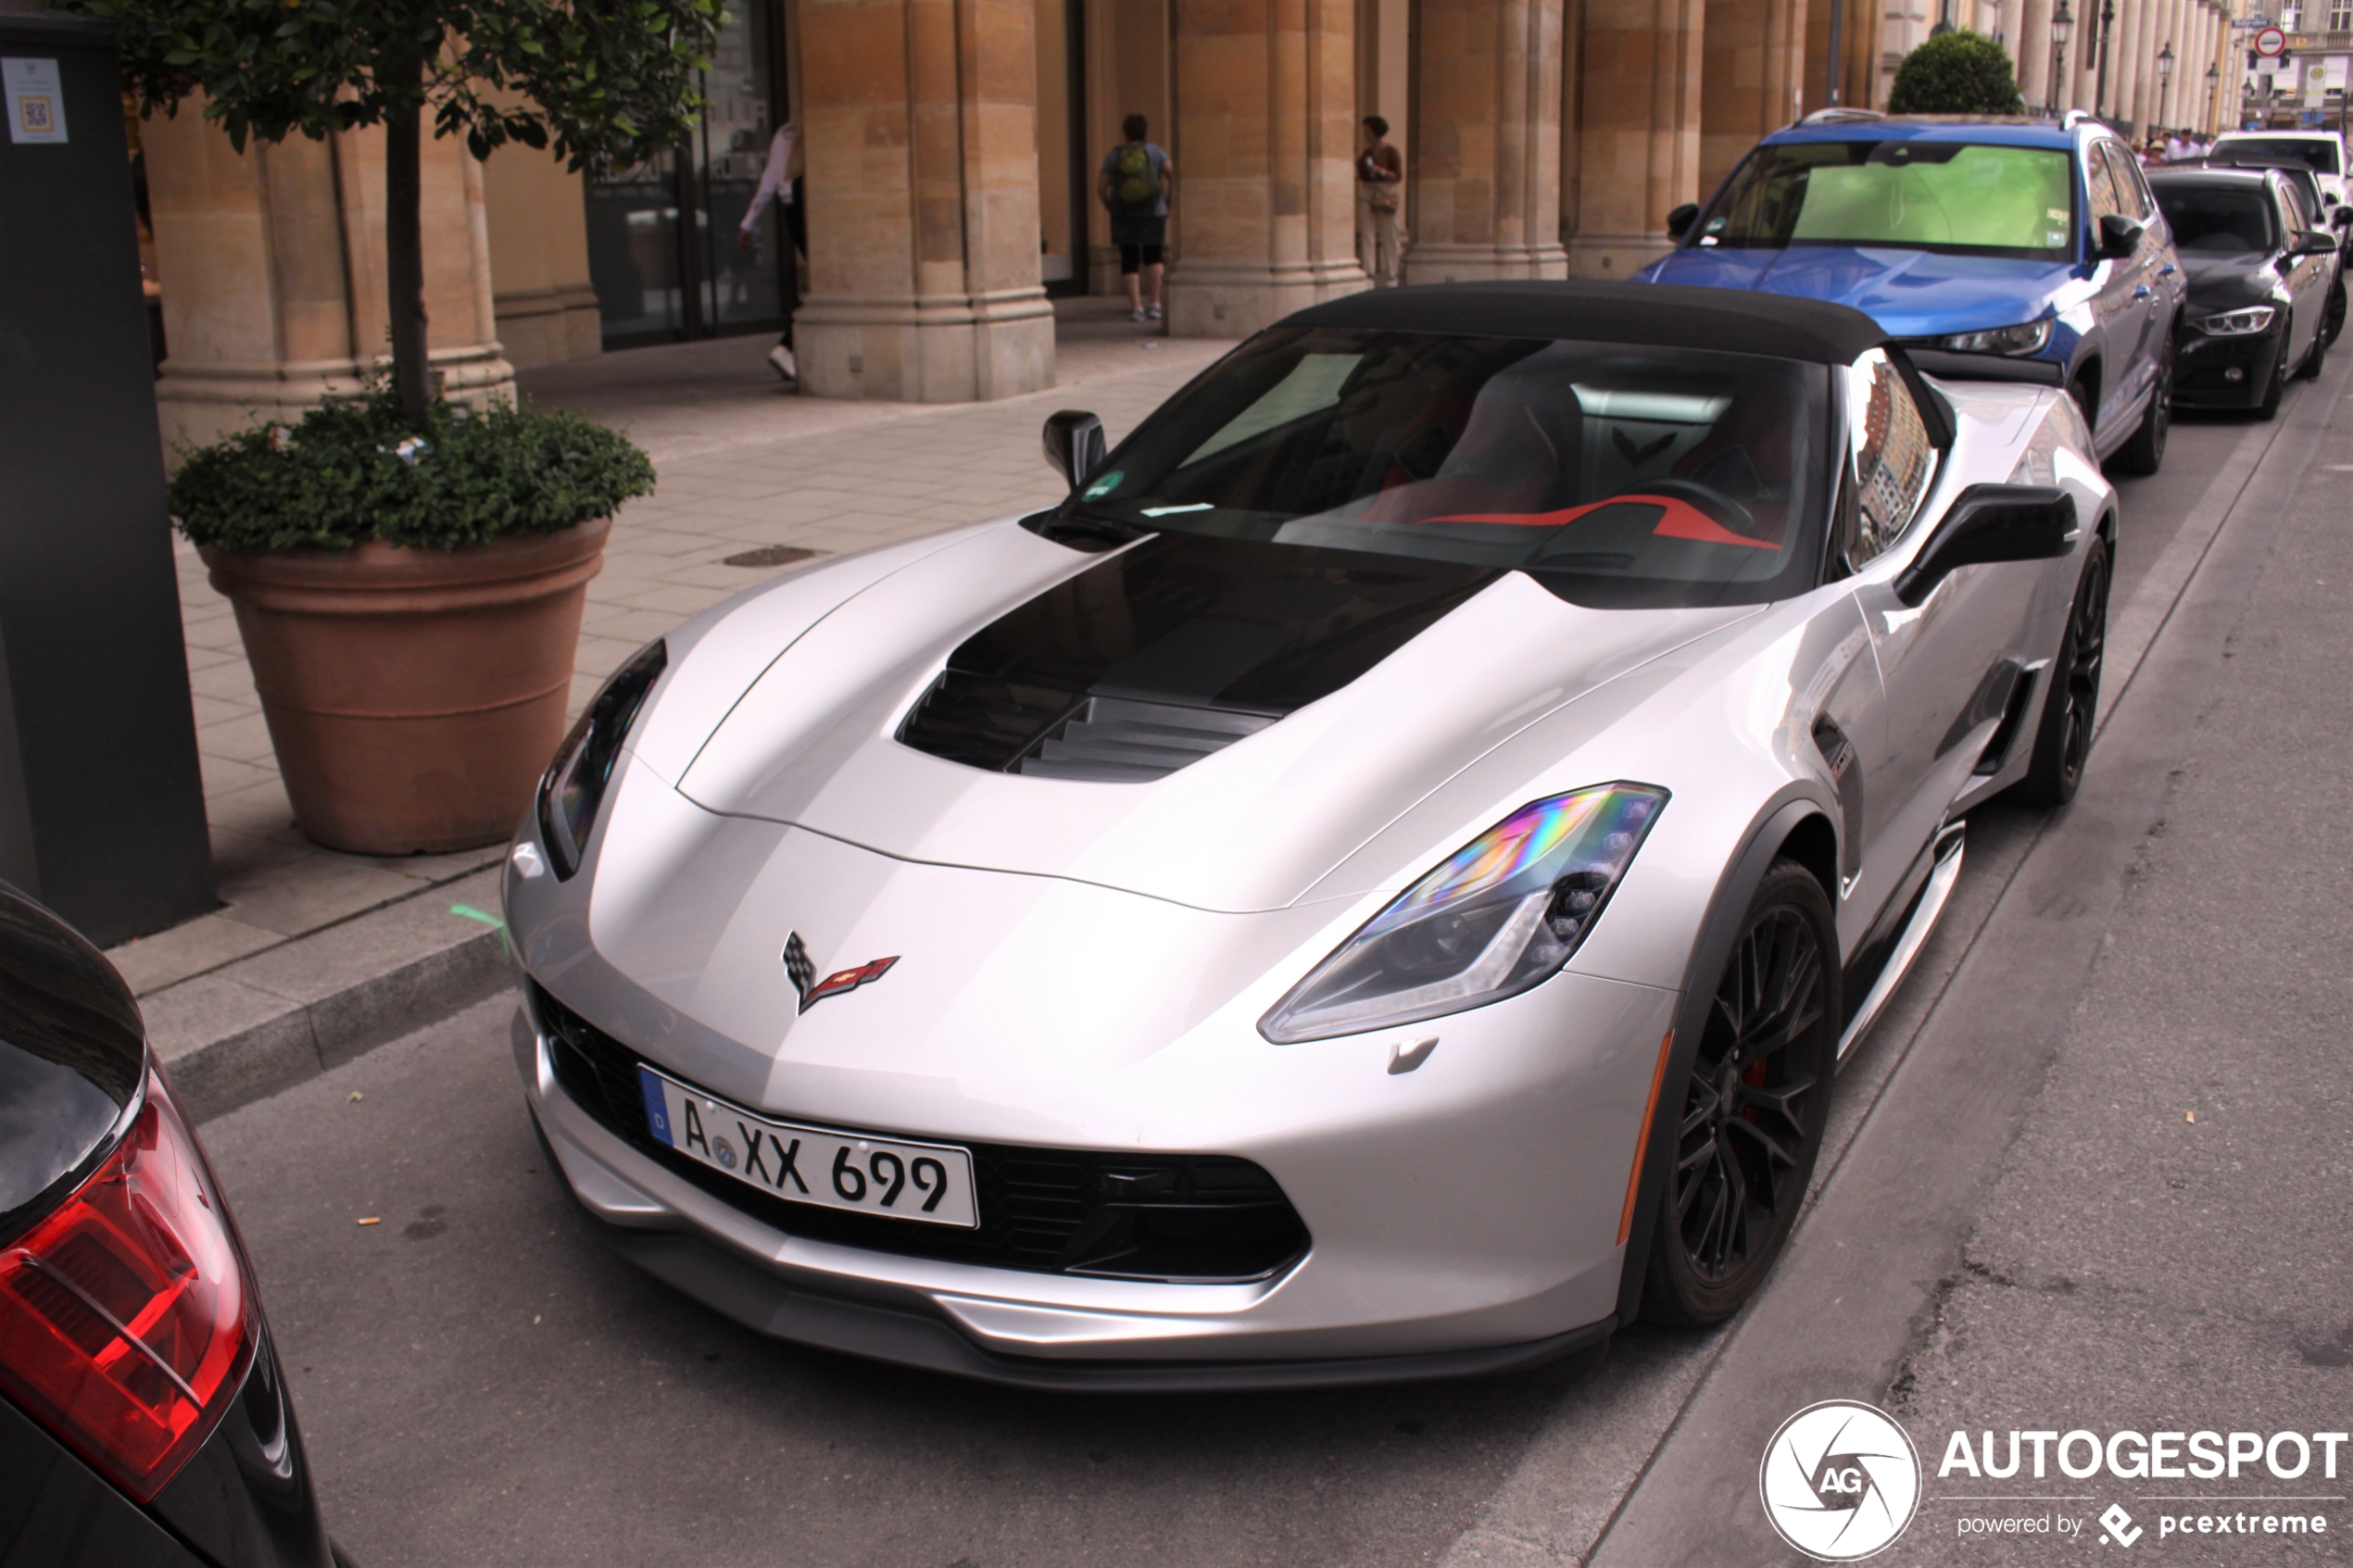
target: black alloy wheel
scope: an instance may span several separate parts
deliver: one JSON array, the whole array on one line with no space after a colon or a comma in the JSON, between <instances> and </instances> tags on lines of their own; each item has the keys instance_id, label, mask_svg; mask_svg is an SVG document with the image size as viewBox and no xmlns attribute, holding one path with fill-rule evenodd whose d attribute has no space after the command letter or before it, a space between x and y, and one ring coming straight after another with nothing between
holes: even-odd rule
<instances>
[{"instance_id":1,"label":"black alloy wheel","mask_svg":"<svg viewBox=\"0 0 2353 1568\"><path fill-rule=\"evenodd\" d=\"M2057 656L2053 664L2029 771L2018 791L2029 803L2052 808L2065 805L2078 792L2087 763L2095 726L2104 659L2108 596L2108 546L2095 537L2084 566Z\"/></svg>"},{"instance_id":2,"label":"black alloy wheel","mask_svg":"<svg viewBox=\"0 0 2353 1568\"><path fill-rule=\"evenodd\" d=\"M2330 340L2324 325L2316 332L2312 344L2304 361L2298 368L2297 374L2301 379L2317 380L2322 372Z\"/></svg>"},{"instance_id":3,"label":"black alloy wheel","mask_svg":"<svg viewBox=\"0 0 2353 1568\"><path fill-rule=\"evenodd\" d=\"M2144 476L2156 474L2161 466L2170 430L2177 352L2177 333L2170 327L2157 365L2158 377L2141 423L2115 457L2116 467L2125 474Z\"/></svg>"},{"instance_id":4,"label":"black alloy wheel","mask_svg":"<svg viewBox=\"0 0 2353 1568\"><path fill-rule=\"evenodd\" d=\"M1775 860L1745 915L1679 1097L1670 1085L1658 1109L1680 1112L1643 1295L1644 1316L1667 1323L1698 1326L1729 1318L1757 1289L1780 1249L1807 1190L1824 1134L1841 1020L1837 947L1829 897L1812 872L1793 859Z\"/></svg>"},{"instance_id":5,"label":"black alloy wheel","mask_svg":"<svg viewBox=\"0 0 2353 1568\"><path fill-rule=\"evenodd\" d=\"M2329 294L2323 320L2322 334L2327 344L2333 345L2342 332L2347 314L2347 288L2341 274L2333 283Z\"/></svg>"}]
</instances>

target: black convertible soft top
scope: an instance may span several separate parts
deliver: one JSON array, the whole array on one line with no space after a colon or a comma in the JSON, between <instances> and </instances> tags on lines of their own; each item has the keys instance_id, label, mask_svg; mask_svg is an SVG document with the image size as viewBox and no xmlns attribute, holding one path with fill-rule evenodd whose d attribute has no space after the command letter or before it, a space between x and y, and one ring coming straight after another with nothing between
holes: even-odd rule
<instances>
[{"instance_id":1,"label":"black convertible soft top","mask_svg":"<svg viewBox=\"0 0 2353 1568\"><path fill-rule=\"evenodd\" d=\"M1530 337L1722 350L1834 365L1849 364L1860 354L1890 340L1870 316L1848 307L1763 292L1600 281L1520 281L1432 284L1358 293L1298 311L1277 324L1286 327L1325 326L1482 335Z\"/></svg>"}]
</instances>

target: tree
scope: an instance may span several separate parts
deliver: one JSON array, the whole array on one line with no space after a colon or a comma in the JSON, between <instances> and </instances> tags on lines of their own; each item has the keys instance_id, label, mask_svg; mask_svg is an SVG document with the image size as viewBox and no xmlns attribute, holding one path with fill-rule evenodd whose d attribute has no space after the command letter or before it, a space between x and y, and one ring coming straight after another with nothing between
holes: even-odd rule
<instances>
[{"instance_id":1,"label":"tree","mask_svg":"<svg viewBox=\"0 0 2353 1568\"><path fill-rule=\"evenodd\" d=\"M204 94L204 117L220 124L241 153L249 136L271 142L384 124L386 133L386 269L394 386L405 421L422 430L430 403L421 220L421 143L428 109L435 136L463 135L477 158L511 141L565 155L572 169L642 162L686 138L701 106L693 72L707 66L724 14L721 0L57 0L62 6L113 24L127 81L147 108L174 112L192 93Z\"/></svg>"},{"instance_id":2,"label":"tree","mask_svg":"<svg viewBox=\"0 0 2353 1568\"><path fill-rule=\"evenodd\" d=\"M1906 55L1899 64L1887 104L1888 112L1901 114L2015 115L2025 113L2013 63L1998 44L1968 31L1956 31L1934 36Z\"/></svg>"}]
</instances>

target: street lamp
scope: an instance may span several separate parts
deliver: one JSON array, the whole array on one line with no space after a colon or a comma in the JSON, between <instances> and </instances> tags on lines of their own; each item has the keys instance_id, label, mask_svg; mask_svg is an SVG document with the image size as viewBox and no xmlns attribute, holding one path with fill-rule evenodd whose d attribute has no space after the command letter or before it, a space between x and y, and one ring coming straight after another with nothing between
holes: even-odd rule
<instances>
[{"instance_id":1,"label":"street lamp","mask_svg":"<svg viewBox=\"0 0 2353 1568\"><path fill-rule=\"evenodd\" d=\"M2160 103L2158 119L2161 123L2170 120L2170 84L2176 62L2175 51L2170 39L2164 45L2157 58L2157 68L2160 82Z\"/></svg>"},{"instance_id":2,"label":"street lamp","mask_svg":"<svg viewBox=\"0 0 2353 1568\"><path fill-rule=\"evenodd\" d=\"M2105 117L2109 51L2115 19L2114 0L2103 0L2099 19L2100 24L2097 38L2097 69L2095 101L2095 115Z\"/></svg>"},{"instance_id":3,"label":"street lamp","mask_svg":"<svg viewBox=\"0 0 2353 1568\"><path fill-rule=\"evenodd\" d=\"M2054 44L2050 84L2047 101L2055 118L2060 114L2061 84L2066 82L2065 71L2066 50L2074 28L2074 20L2067 0L2057 0L2057 7L2051 21L2051 32Z\"/></svg>"},{"instance_id":4,"label":"street lamp","mask_svg":"<svg viewBox=\"0 0 2353 1568\"><path fill-rule=\"evenodd\" d=\"M2212 134L2216 120L2216 100L2221 74L2218 64L2209 63L2205 74L2208 94L2205 120L2201 132L2201 135Z\"/></svg>"}]
</instances>

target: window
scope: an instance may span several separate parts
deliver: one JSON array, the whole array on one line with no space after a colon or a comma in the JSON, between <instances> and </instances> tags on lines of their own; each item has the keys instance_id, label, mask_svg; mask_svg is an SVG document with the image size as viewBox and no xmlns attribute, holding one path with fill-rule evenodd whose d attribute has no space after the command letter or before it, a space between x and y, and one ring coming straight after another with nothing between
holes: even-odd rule
<instances>
[{"instance_id":1,"label":"window","mask_svg":"<svg viewBox=\"0 0 2353 1568\"><path fill-rule=\"evenodd\" d=\"M2266 252L2273 246L2273 210L2259 190L2244 185L2207 185L2168 181L2159 198L2178 249L2184 254L2235 254Z\"/></svg>"},{"instance_id":2,"label":"window","mask_svg":"<svg viewBox=\"0 0 2353 1568\"><path fill-rule=\"evenodd\" d=\"M1830 368L1746 353L1564 341L1316 327L1263 332L1151 415L1062 515L1140 529L1523 571L1563 597L1582 605L1629 608L1767 602L1811 588L1821 557Z\"/></svg>"},{"instance_id":3,"label":"window","mask_svg":"<svg viewBox=\"0 0 2353 1568\"><path fill-rule=\"evenodd\" d=\"M1849 565L1859 567L1902 536L1914 519L1930 488L1937 454L1912 393L1884 352L1874 348L1846 370L1848 429L1857 504L1847 552Z\"/></svg>"},{"instance_id":4,"label":"window","mask_svg":"<svg viewBox=\"0 0 2353 1568\"><path fill-rule=\"evenodd\" d=\"M2133 216L2134 204L2124 193L2130 190L2129 181L2120 182L2112 166L2110 144L2103 142L2092 144L2086 174L2091 198L2091 220L2095 230L2101 219L2110 214Z\"/></svg>"},{"instance_id":5,"label":"window","mask_svg":"<svg viewBox=\"0 0 2353 1568\"><path fill-rule=\"evenodd\" d=\"M2340 32L2353 30L2353 0L2332 0L2329 14L2328 31Z\"/></svg>"},{"instance_id":6,"label":"window","mask_svg":"<svg viewBox=\"0 0 2353 1568\"><path fill-rule=\"evenodd\" d=\"M1802 142L1762 146L1743 162L1699 225L1699 247L1877 246L2047 260L2067 260L2073 249L2071 159L2059 149L1910 140Z\"/></svg>"}]
</instances>

